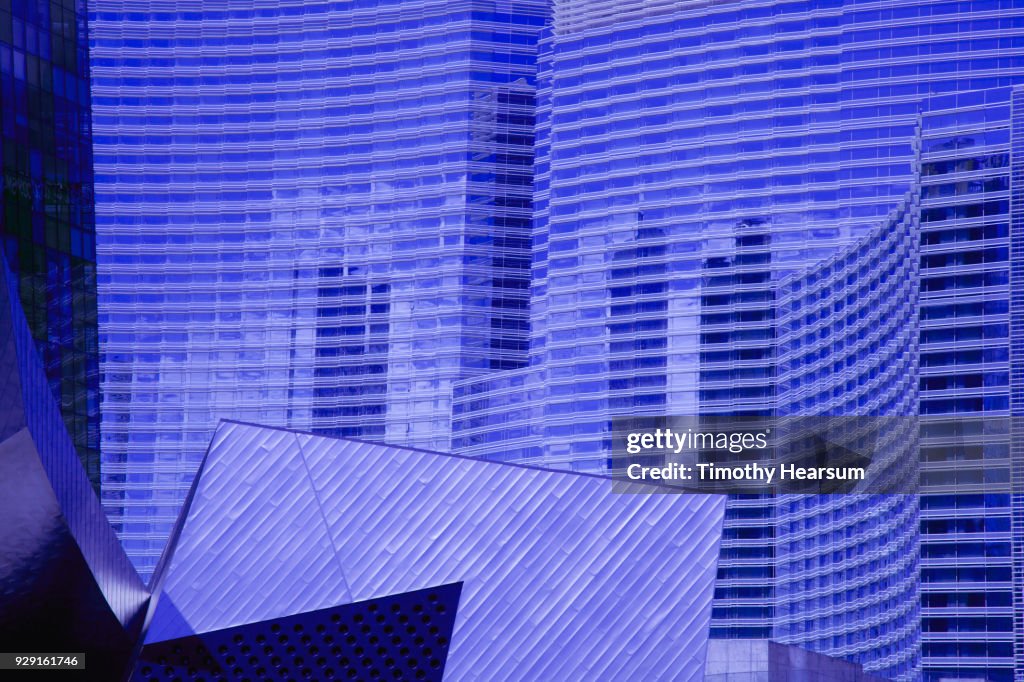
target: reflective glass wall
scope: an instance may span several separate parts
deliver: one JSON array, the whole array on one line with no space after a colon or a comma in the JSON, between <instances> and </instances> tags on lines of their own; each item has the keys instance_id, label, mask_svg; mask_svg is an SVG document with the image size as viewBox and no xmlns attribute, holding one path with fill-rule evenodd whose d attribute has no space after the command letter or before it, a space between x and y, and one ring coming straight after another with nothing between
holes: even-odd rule
<instances>
[{"instance_id":1,"label":"reflective glass wall","mask_svg":"<svg viewBox=\"0 0 1024 682\"><path fill-rule=\"evenodd\" d=\"M1011 412L1012 337L1011 290L1011 207L1012 109L1010 87L938 97L926 102L923 120L921 209L922 251L921 411L925 425L957 419L996 423ZM972 435L966 430L951 443L948 431L925 432L922 441L922 620L925 679L932 682L949 679L973 679L1002 682L1014 679L1022 629L1019 622L1020 601L1014 611L1014 581L1022 566L1014 558L1014 519L1022 513L1020 502L1005 489L1014 467L1007 438Z\"/></svg>"},{"instance_id":2,"label":"reflective glass wall","mask_svg":"<svg viewBox=\"0 0 1024 682\"><path fill-rule=\"evenodd\" d=\"M17 280L18 293L64 421L92 483L99 489L99 371L97 336L96 261L87 18L85 0L0 0L0 227L4 251Z\"/></svg>"},{"instance_id":3,"label":"reflective glass wall","mask_svg":"<svg viewBox=\"0 0 1024 682\"><path fill-rule=\"evenodd\" d=\"M767 405L773 331L769 298L772 281L824 258L879 225L912 185L915 128L923 99L938 93L996 87L1024 79L1024 19L1016 2L796 2L657 3L652 7L567 0L557 4L552 32L543 42L539 109L531 353L546 375L543 436L545 462L572 462L576 468L602 468L610 414L763 411Z\"/></svg>"},{"instance_id":4,"label":"reflective glass wall","mask_svg":"<svg viewBox=\"0 0 1024 682\"><path fill-rule=\"evenodd\" d=\"M869 414L877 419L877 433L869 440L873 459L868 475L874 481L902 481L897 490L916 491L920 473L917 461L919 435L920 241L920 183L918 179L880 227L804 274L782 280L775 292L777 332L775 351L775 413L780 416ZM888 679L917 680L921 674L920 543L919 496L912 494L853 494L845 495L780 495L771 501L773 540L770 561L760 561L769 580L744 580L743 571L757 565L758 556L743 556L743 544L733 543L733 555L724 546L719 565L717 637L738 636L750 601L725 592L730 588L773 586L774 593L759 604L771 606L769 638L862 663L866 669ZM735 498L728 505L738 512L759 507ZM745 518L737 513L727 526L736 532L743 529ZM835 442L844 442L844 425L835 425Z\"/></svg>"},{"instance_id":5,"label":"reflective glass wall","mask_svg":"<svg viewBox=\"0 0 1024 682\"><path fill-rule=\"evenodd\" d=\"M530 368L457 384L454 447L468 454L523 458L548 465L603 472L606 466L612 415L765 414L775 407L778 283L833 256L880 226L915 186L917 131L924 135L919 213L923 240L921 268L920 405L904 405L911 413L943 413L938 400L978 413L1006 408L996 318L977 326L965 307L963 323L978 330L954 331L956 312L930 310L938 278L955 274L990 289L983 298L996 316L1006 275L997 243L969 245L973 240L998 239L995 227L946 246L940 263L931 241L936 220L982 221L998 200L999 179L969 178L932 190L928 135L936 134L929 99L962 93L957 107L986 99L985 91L1024 82L1024 5L1014 0L983 2L664 2L642 3L566 0L554 3L553 22L540 47ZM767 549L765 556L735 561L746 573L745 609L721 613L715 624L721 637L771 637L775 613L777 507L769 500L733 501L726 531L740 545ZM980 627L1003 633L1010 612L997 594L982 620L933 622L925 594L922 660L924 677L1002 680L1012 673L1005 645L980 646ZM997 500L924 497L922 514L947 520L921 520L923 582L942 564L945 585L961 580L973 596L951 596L958 610L988 599L969 583L990 578L1003 591L999 521L992 523L994 545L959 546L950 511L960 504L1002 505ZM912 509L893 508L888 520L875 516L874 529L914 538ZM906 610L901 606L888 624L893 646L879 656L913 662L905 653ZM997 364L951 370L934 355L962 347ZM879 407L870 401L850 407L827 396L822 404L857 413ZM934 213L935 201L978 204L971 209ZM972 554L977 564L954 574L959 556ZM953 255L957 247L973 252L990 247L991 254ZM816 557L828 562L833 549L826 545ZM824 374L817 386L836 388ZM899 674L914 677L914 665Z\"/></svg>"},{"instance_id":6,"label":"reflective glass wall","mask_svg":"<svg viewBox=\"0 0 1024 682\"><path fill-rule=\"evenodd\" d=\"M95 116L104 422L104 502L139 570L151 571L217 421L225 417L436 449L448 448L451 383L458 379L520 365L525 343L532 161L535 41L546 10L540 1L365 0L345 3L235 0L213 4L97 0L91 5Z\"/></svg>"}]
</instances>

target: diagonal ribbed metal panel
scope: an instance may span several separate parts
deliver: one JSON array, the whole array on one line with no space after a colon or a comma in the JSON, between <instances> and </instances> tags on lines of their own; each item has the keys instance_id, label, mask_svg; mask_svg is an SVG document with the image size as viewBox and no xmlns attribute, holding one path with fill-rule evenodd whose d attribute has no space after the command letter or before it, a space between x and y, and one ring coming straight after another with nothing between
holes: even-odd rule
<instances>
[{"instance_id":1,"label":"diagonal ribbed metal panel","mask_svg":"<svg viewBox=\"0 0 1024 682\"><path fill-rule=\"evenodd\" d=\"M463 458L432 452L329 438L226 421L215 434L163 581L160 601L146 640L151 643L459 581L464 585L445 674L448 679L701 679L723 512L723 497L615 493L606 478Z\"/></svg>"},{"instance_id":2,"label":"diagonal ribbed metal panel","mask_svg":"<svg viewBox=\"0 0 1024 682\"><path fill-rule=\"evenodd\" d=\"M153 642L290 615L354 601L347 587L294 433L250 427L218 431L212 443L185 523L174 549L174 557L164 579L164 592L148 631L146 641ZM177 608L185 616L184 620L171 616Z\"/></svg>"}]
</instances>

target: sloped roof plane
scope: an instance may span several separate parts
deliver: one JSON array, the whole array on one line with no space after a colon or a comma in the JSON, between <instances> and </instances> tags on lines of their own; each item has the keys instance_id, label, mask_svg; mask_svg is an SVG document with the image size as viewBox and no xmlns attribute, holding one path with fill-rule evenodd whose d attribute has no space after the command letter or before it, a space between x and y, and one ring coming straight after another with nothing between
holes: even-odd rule
<instances>
[{"instance_id":1,"label":"sloped roof plane","mask_svg":"<svg viewBox=\"0 0 1024 682\"><path fill-rule=\"evenodd\" d=\"M701 679L724 507L723 497L614 493L609 479L223 421L214 437L158 580L159 597L146 639L147 645L295 614L461 582L462 590L443 677L454 680L524 680Z\"/></svg>"}]
</instances>

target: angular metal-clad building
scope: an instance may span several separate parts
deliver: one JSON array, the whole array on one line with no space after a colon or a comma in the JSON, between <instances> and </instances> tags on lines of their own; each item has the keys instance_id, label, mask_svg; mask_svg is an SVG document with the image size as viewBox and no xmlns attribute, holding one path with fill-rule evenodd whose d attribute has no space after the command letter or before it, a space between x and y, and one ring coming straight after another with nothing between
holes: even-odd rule
<instances>
[{"instance_id":1,"label":"angular metal-clad building","mask_svg":"<svg viewBox=\"0 0 1024 682\"><path fill-rule=\"evenodd\" d=\"M168 641L208 635L244 625L426 590L443 603L442 586L460 584L455 618L444 668L446 679L523 680L701 679L725 498L663 494L655 487L638 488L636 493L613 492L608 478L520 466L225 421L215 434L162 567L156 572L157 607L146 638L147 649Z\"/></svg>"},{"instance_id":2,"label":"angular metal-clad building","mask_svg":"<svg viewBox=\"0 0 1024 682\"><path fill-rule=\"evenodd\" d=\"M0 279L0 372L7 388L0 408L0 505L6 521L0 531L0 634L9 649L28 653L52 650L75 655L77 670L59 673L67 679L152 682L181 679L418 679L541 680L702 679L724 508L723 497L675 495L650 485L623 492L607 478L519 466L230 422L222 423L202 463L164 555L148 588L141 582L106 519L61 420L19 304L9 293L10 271L2 267Z\"/></svg>"}]
</instances>

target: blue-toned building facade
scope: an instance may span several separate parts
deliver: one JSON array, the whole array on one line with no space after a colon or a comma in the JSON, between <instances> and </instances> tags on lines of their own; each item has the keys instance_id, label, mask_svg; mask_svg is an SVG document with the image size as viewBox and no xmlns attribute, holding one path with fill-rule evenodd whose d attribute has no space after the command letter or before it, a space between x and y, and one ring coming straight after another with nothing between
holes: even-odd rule
<instances>
[{"instance_id":1,"label":"blue-toned building facade","mask_svg":"<svg viewBox=\"0 0 1024 682\"><path fill-rule=\"evenodd\" d=\"M919 184L916 180L904 199L874 232L805 272L782 280L773 294L776 325L774 411L778 417L818 415L868 415L877 430L870 473L876 490L883 487L908 494L780 495L771 500L774 547L769 567L774 587L769 638L860 663L877 674L890 679L917 680L921 675L920 560L919 498L915 493L920 473L916 458L918 449L920 265ZM720 596L719 635L732 636L735 601ZM730 586L729 558L724 548L719 570L719 591Z\"/></svg>"},{"instance_id":2,"label":"blue-toned building facade","mask_svg":"<svg viewBox=\"0 0 1024 682\"><path fill-rule=\"evenodd\" d=\"M912 680L921 677L919 505L917 495L746 495L729 496L718 568L710 635L717 638L772 639L855 661L876 674L892 679ZM886 435L879 444L873 478L903 481L892 489L914 491L918 474L916 465L919 365L919 184L917 180L880 226L829 259L774 282L765 291L773 324L772 341L766 348L772 362L764 412L781 417L860 414L886 418ZM533 404L543 393L527 369L457 384L455 446L475 455L512 459L538 454L537 440L530 442L530 419L540 413Z\"/></svg>"},{"instance_id":3,"label":"blue-toned building facade","mask_svg":"<svg viewBox=\"0 0 1024 682\"><path fill-rule=\"evenodd\" d=\"M962 151L946 129L978 134L1002 113L979 125L966 93L946 118L929 97L1007 87L1024 80L1024 14L1019 0L963 2L625 2L558 0L540 46L538 89L534 92L532 54L544 3L226 3L216 8L99 0L93 6L103 305L106 504L139 567L151 568L216 419L224 416L446 450L452 411L451 448L460 453L604 472L612 417L624 415L771 413L779 406L780 284L809 275L806 269L868 242L917 182L916 142L922 130L921 412L1003 415L1009 407L1009 331L1002 335L1000 301L1008 301L1008 237L999 228L1001 167L967 154L952 183L940 177ZM907 563L874 566L893 581L895 608L874 592L825 634L800 635L829 604L794 600L785 545L832 534L824 516L871 516L870 541L916 542L910 506L843 510L758 499L732 501L727 512L720 589L714 624L718 636L782 637L857 658L866 649L861 618L885 625L866 668L913 679L919 650L924 678L1008 680L1013 673L1012 547L1010 498L945 491L942 462L931 467L927 445L921 525L922 634L908 630ZM843 403L867 395L859 383L851 393L800 407L810 411L878 408ZM828 559L841 542L816 555L829 579L845 579L846 558ZM841 390L829 377L806 375L801 385ZM843 590L825 589L813 599L843 599ZM879 386L896 391L911 372ZM893 333L902 317L871 333ZM745 546L758 556L727 555Z\"/></svg>"},{"instance_id":4,"label":"blue-toned building facade","mask_svg":"<svg viewBox=\"0 0 1024 682\"><path fill-rule=\"evenodd\" d=\"M526 342L536 35L547 11L543 2L493 0L318 3L296 0L216 3L98 0L91 5L98 214L104 439L104 502L133 560L144 574L151 571L218 419L229 418L445 450L449 444L451 381L518 365Z\"/></svg>"},{"instance_id":5,"label":"blue-toned building facade","mask_svg":"<svg viewBox=\"0 0 1024 682\"><path fill-rule=\"evenodd\" d=\"M958 321L932 310L931 194L928 137L937 129L930 98L1008 87L1024 80L1024 16L1020 2L828 2L622 3L555 1L553 22L540 47L530 367L455 384L453 449L460 452L599 471L606 467L612 417L627 415L768 413L778 401L778 283L856 243L878 228L918 184L917 149L921 133L922 311L920 406L903 405L906 414L935 411L936 390L949 390L976 404L975 414L998 408L1000 364L991 365L991 377L938 389L938 375L978 374L971 369L930 369L932 350L934 325L957 326ZM1000 557L1003 520L991 522L992 542L954 547L969 528L936 497L925 495L920 525L923 632L918 637L906 629L911 597L905 588L890 624L898 635L878 657L911 661L919 654L924 678L1005 680L1014 673L1004 645L985 646L978 621L964 621L962 634L950 633L950 621L931 618L942 598L978 612L1001 640L1012 641L1003 577L996 578L991 608L976 605L989 599L975 581L1009 563ZM712 622L718 636L775 637L774 622L789 619L781 632L822 624L787 613L772 591L785 560L774 554L787 513L769 500L734 500L727 514L725 544L765 551L734 566L762 572L745 576L745 607ZM943 568L945 597L931 597L927 584L948 551L975 553L955 579ZM971 260L990 256L967 255L962 267L996 287L981 299L997 306L1000 266ZM878 526L916 540L915 510L903 507ZM806 408L848 410L844 401L827 398ZM842 392L829 376L807 381ZM975 251L965 235L954 248ZM911 680L919 669L912 665L899 674ZM906 564L893 568L905 580ZM906 377L888 385L897 391Z\"/></svg>"},{"instance_id":6,"label":"blue-toned building facade","mask_svg":"<svg viewBox=\"0 0 1024 682\"><path fill-rule=\"evenodd\" d=\"M87 15L84 0L1 0L0 5L0 234L11 270L17 275L17 292L41 354L48 380L76 449L93 485L100 489L99 357L97 338L96 265Z\"/></svg>"},{"instance_id":7,"label":"blue-toned building facade","mask_svg":"<svg viewBox=\"0 0 1024 682\"><path fill-rule=\"evenodd\" d=\"M1011 231L1012 89L1003 88L934 98L926 103L923 119L921 216L922 238L921 382L922 444L922 619L925 678L930 682L953 679L1004 681L1021 679L1020 587L1013 584L1021 568L1020 555L1013 552L1013 527L1022 509L1007 487L1013 467L1009 439L995 428L1011 415L1011 370L1018 364L1011 356L1011 252L1014 242ZM949 423L963 423L952 435Z\"/></svg>"},{"instance_id":8,"label":"blue-toned building facade","mask_svg":"<svg viewBox=\"0 0 1024 682\"><path fill-rule=\"evenodd\" d=\"M914 183L914 139L922 100L936 93L1009 85L1022 77L1024 25L1014 2L916 2L883 6L852 2L656 3L651 7L567 0L556 5L553 29L541 46L531 343L532 362L544 371L543 457L601 469L609 416L618 414L758 411L768 402L773 326L769 311L770 282L825 258L878 226Z\"/></svg>"}]
</instances>

